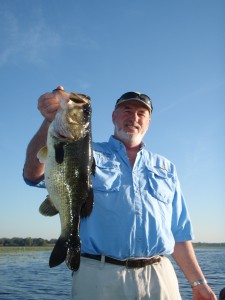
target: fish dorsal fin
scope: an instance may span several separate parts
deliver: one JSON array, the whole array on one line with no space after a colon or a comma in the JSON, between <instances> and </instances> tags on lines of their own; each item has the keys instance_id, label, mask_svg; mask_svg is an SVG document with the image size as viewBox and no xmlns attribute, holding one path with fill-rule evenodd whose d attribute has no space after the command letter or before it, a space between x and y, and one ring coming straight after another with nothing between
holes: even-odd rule
<instances>
[{"instance_id":1,"label":"fish dorsal fin","mask_svg":"<svg viewBox=\"0 0 225 300\"><path fill-rule=\"evenodd\" d=\"M58 211L53 204L49 196L49 194L40 206L39 209L39 211L40 213L45 216L53 216L57 214L58 212Z\"/></svg>"},{"instance_id":2,"label":"fish dorsal fin","mask_svg":"<svg viewBox=\"0 0 225 300\"><path fill-rule=\"evenodd\" d=\"M39 159L40 163L44 163L46 161L48 153L48 149L47 146L45 146L43 147L39 150L37 154L37 158Z\"/></svg>"}]
</instances>

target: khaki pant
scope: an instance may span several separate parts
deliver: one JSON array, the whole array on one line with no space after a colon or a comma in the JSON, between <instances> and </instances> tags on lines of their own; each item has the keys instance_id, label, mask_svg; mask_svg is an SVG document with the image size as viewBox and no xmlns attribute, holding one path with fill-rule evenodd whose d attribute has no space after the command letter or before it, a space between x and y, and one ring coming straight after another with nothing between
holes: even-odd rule
<instances>
[{"instance_id":1,"label":"khaki pant","mask_svg":"<svg viewBox=\"0 0 225 300\"><path fill-rule=\"evenodd\" d=\"M139 300L143 299L160 300L182 300L179 291L177 278L173 267L169 259L164 256L160 262L153 265L138 269L127 269L126 267L114 265L82 257L81 260L81 264L79 270L73 274L72 293L72 300Z\"/></svg>"}]
</instances>

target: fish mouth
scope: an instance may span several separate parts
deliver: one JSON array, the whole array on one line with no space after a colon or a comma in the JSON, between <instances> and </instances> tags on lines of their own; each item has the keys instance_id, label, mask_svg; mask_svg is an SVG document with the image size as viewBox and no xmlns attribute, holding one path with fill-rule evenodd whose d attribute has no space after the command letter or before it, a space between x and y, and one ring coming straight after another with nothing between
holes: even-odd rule
<instances>
[{"instance_id":1,"label":"fish mouth","mask_svg":"<svg viewBox=\"0 0 225 300\"><path fill-rule=\"evenodd\" d=\"M54 136L61 141L66 141L64 142L69 141L75 140L74 139L73 135L67 136L63 135L59 133L56 135Z\"/></svg>"},{"instance_id":2,"label":"fish mouth","mask_svg":"<svg viewBox=\"0 0 225 300\"><path fill-rule=\"evenodd\" d=\"M61 94L65 99L69 99L74 102L80 104L78 103L83 104L88 104L86 103L90 104L91 100L91 98L87 95L79 93L71 92L69 93L64 90L60 90L56 89L57 90L53 90L57 93Z\"/></svg>"},{"instance_id":3,"label":"fish mouth","mask_svg":"<svg viewBox=\"0 0 225 300\"><path fill-rule=\"evenodd\" d=\"M79 94L72 92L71 92L69 96L69 99L75 103L78 104L89 104L91 99L90 98L90 97L84 94Z\"/></svg>"},{"instance_id":4,"label":"fish mouth","mask_svg":"<svg viewBox=\"0 0 225 300\"><path fill-rule=\"evenodd\" d=\"M77 140L82 137L78 136L77 138L76 136L68 132L68 135L64 135L60 133L58 133L54 135L55 137L56 138L61 141L66 142L72 142Z\"/></svg>"}]
</instances>

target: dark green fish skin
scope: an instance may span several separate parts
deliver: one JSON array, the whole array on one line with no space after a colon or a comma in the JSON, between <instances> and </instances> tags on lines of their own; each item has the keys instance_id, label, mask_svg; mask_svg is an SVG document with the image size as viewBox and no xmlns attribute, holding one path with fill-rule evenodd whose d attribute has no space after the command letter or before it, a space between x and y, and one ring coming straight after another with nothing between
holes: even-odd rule
<instances>
[{"instance_id":1,"label":"dark green fish skin","mask_svg":"<svg viewBox=\"0 0 225 300\"><path fill-rule=\"evenodd\" d=\"M46 186L49 194L40 207L40 212L44 215L52 216L59 212L61 223L61 234L55 245L50 257L49 266L54 267L65 261L69 269L74 271L78 270L80 263L80 259L81 243L79 234L80 218L88 217L92 212L94 200L92 185L91 180L91 176L94 172L95 166L92 151L91 116L91 111L90 100L85 99L84 103L78 96L78 100L75 94L70 94L70 98L75 104L74 109L70 111L69 119L67 115L62 117L62 122L66 123L69 120L73 119L74 123L67 124L66 127L73 134L73 138L66 138L56 134L58 123L55 126L53 123L49 130L47 148L48 146L48 155L47 155L45 176Z\"/></svg>"}]
</instances>

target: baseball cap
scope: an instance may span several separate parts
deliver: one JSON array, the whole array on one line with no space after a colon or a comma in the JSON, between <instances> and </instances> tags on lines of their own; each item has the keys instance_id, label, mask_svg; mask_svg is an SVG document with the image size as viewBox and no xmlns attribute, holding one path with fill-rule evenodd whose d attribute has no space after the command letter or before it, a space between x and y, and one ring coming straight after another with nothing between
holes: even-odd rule
<instances>
[{"instance_id":1,"label":"baseball cap","mask_svg":"<svg viewBox=\"0 0 225 300\"><path fill-rule=\"evenodd\" d=\"M150 112L151 114L153 110L152 102L149 96L146 95L138 92L128 92L124 94L117 100L115 107L116 110L119 105L128 101L135 101L139 102L145 106Z\"/></svg>"}]
</instances>

